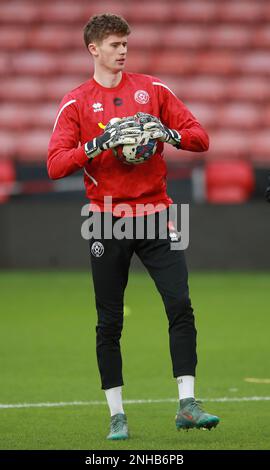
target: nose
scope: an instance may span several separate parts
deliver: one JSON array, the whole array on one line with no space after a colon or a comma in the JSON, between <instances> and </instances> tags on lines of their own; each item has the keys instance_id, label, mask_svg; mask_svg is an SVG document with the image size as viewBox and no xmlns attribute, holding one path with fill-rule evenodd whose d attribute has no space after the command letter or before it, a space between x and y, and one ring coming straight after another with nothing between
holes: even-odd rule
<instances>
[{"instance_id":1,"label":"nose","mask_svg":"<svg viewBox=\"0 0 270 470\"><path fill-rule=\"evenodd\" d=\"M125 45L121 44L120 53L122 54L126 54L127 50L127 45Z\"/></svg>"}]
</instances>

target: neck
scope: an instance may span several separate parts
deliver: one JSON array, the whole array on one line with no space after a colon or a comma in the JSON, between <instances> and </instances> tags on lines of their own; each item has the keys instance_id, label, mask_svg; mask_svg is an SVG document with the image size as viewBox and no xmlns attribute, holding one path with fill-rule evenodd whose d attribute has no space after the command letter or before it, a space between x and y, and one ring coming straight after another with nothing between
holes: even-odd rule
<instances>
[{"instance_id":1,"label":"neck","mask_svg":"<svg viewBox=\"0 0 270 470\"><path fill-rule=\"evenodd\" d=\"M95 81L101 85L107 88L112 88L117 86L120 82L122 78L122 73L121 71L114 73L110 71L106 70L102 70L102 71L97 68L95 68L94 77Z\"/></svg>"}]
</instances>

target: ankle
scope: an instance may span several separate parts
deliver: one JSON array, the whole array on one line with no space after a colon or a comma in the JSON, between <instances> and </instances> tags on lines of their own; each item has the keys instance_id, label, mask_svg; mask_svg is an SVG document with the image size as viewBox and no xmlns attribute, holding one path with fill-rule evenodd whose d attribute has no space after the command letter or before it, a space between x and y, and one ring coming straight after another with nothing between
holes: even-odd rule
<instances>
[{"instance_id":1,"label":"ankle","mask_svg":"<svg viewBox=\"0 0 270 470\"><path fill-rule=\"evenodd\" d=\"M187 397L189 398L181 399L180 402L180 409L183 409L184 408L191 403L193 403L195 401L194 397Z\"/></svg>"}]
</instances>

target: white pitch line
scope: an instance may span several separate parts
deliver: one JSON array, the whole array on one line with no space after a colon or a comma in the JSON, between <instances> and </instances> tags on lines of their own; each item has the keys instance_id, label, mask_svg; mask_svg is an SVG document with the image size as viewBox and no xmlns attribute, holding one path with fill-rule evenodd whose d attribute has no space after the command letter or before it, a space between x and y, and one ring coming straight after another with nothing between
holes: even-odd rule
<instances>
[{"instance_id":1,"label":"white pitch line","mask_svg":"<svg viewBox=\"0 0 270 470\"><path fill-rule=\"evenodd\" d=\"M270 378L263 378L265 379L257 378L245 378L244 380L247 382L251 383L266 384L270 384Z\"/></svg>"},{"instance_id":2,"label":"white pitch line","mask_svg":"<svg viewBox=\"0 0 270 470\"><path fill-rule=\"evenodd\" d=\"M107 401L74 401L72 402L60 402L28 403L6 404L0 404L0 409L27 408L39 408L54 407L77 406L94 406L107 405ZM270 397L256 396L251 397L231 397L213 398L209 398L197 399L205 402L241 402L264 401L270 401ZM124 400L123 403L126 404L142 404L165 403L175 403L179 401L174 398L169 398L167 399L152 399L130 400Z\"/></svg>"}]
</instances>

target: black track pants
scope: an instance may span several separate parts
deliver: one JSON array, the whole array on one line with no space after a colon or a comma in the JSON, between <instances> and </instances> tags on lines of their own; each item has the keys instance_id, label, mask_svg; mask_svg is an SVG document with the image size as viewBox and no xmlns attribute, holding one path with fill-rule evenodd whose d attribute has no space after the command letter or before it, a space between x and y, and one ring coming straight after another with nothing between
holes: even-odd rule
<instances>
[{"instance_id":1,"label":"black track pants","mask_svg":"<svg viewBox=\"0 0 270 470\"><path fill-rule=\"evenodd\" d=\"M123 385L122 368L122 360L120 348L120 341L123 324L123 305L124 293L127 283L131 257L135 252L147 269L154 281L163 301L168 319L169 327L170 350L174 377L182 375L194 375L197 362L196 347L196 332L188 287L188 275L183 251L171 250L169 234L165 238L145 239L107 239L103 237L91 239L90 244L92 271L95 292L98 321L96 329L96 347L98 364L101 377L102 389L106 389ZM158 235L158 219L154 214L154 223ZM113 223L120 219L113 218Z\"/></svg>"}]
</instances>

